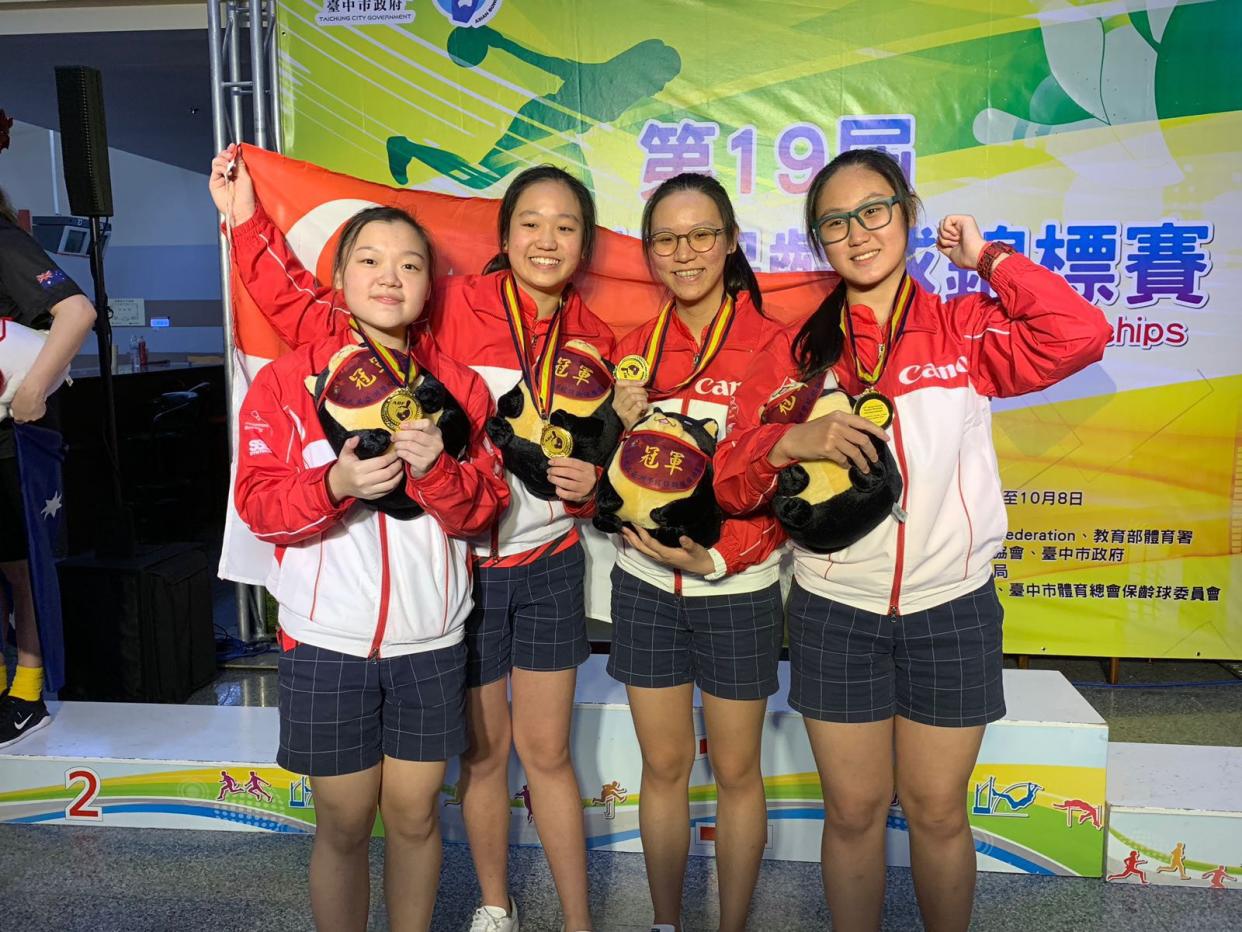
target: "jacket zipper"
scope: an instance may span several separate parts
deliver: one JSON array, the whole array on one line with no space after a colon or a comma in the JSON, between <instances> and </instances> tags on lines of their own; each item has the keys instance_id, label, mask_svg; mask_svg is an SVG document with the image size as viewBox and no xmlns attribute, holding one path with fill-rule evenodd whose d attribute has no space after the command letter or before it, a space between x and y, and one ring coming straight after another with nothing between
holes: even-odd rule
<instances>
[{"instance_id":1,"label":"jacket zipper","mask_svg":"<svg viewBox=\"0 0 1242 932\"><path fill-rule=\"evenodd\" d=\"M368 659L378 659L381 645L387 624L391 585L389 565L386 514L377 511L382 566L381 575L381 596L376 627Z\"/></svg>"}]
</instances>

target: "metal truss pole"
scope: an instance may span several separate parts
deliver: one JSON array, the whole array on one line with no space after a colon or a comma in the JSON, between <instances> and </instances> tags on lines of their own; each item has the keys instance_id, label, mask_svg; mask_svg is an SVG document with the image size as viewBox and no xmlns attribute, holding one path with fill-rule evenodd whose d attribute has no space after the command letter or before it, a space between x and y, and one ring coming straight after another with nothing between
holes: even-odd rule
<instances>
[{"instance_id":1,"label":"metal truss pole","mask_svg":"<svg viewBox=\"0 0 1242 932\"><path fill-rule=\"evenodd\" d=\"M277 147L280 139L277 85L275 0L208 0L207 6L214 154L230 143L248 141L267 149L269 125L274 130ZM233 326L229 241L225 233L220 234L221 282L225 352L225 384L230 444L235 436L234 393L240 389L234 383L232 365L236 350ZM236 587L236 608L239 639L248 644L257 639L262 607L259 591L240 582ZM246 97L250 97L249 121L244 106ZM242 42L243 28L247 33L247 43Z\"/></svg>"}]
</instances>

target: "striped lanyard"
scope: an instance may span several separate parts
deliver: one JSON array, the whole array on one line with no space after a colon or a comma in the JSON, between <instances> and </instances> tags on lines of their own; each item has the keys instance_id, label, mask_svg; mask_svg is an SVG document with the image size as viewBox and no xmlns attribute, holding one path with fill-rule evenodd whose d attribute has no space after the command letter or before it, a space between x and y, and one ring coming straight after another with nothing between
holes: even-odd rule
<instances>
[{"instance_id":1,"label":"striped lanyard","mask_svg":"<svg viewBox=\"0 0 1242 932\"><path fill-rule=\"evenodd\" d=\"M895 297L888 322L888 342L879 345L875 367L869 371L864 369L858 351L849 306L843 309L841 326L849 344L857 376L863 383L874 386L882 378L885 368L897 342L904 330L915 294L915 285L908 273L904 273Z\"/></svg>"},{"instance_id":2,"label":"striped lanyard","mask_svg":"<svg viewBox=\"0 0 1242 932\"><path fill-rule=\"evenodd\" d=\"M708 368L723 346L735 318L735 304L733 296L726 294L708 329L708 337L694 359L695 368L688 377L676 385L666 389L655 390L656 373L675 308L675 301L671 298L660 311L643 355L648 368L647 385L651 387L653 396L668 397L690 384Z\"/></svg>"},{"instance_id":3,"label":"striped lanyard","mask_svg":"<svg viewBox=\"0 0 1242 932\"><path fill-rule=\"evenodd\" d=\"M502 291L509 327L524 379L541 420L547 421L555 394L555 365L563 322L564 295L554 315L538 359L531 363L529 338L522 317L520 300L512 274L505 276L502 283Z\"/></svg>"},{"instance_id":4,"label":"striped lanyard","mask_svg":"<svg viewBox=\"0 0 1242 932\"><path fill-rule=\"evenodd\" d=\"M363 342L374 355L376 361L397 388L408 390L417 375L417 367L411 345L409 353L398 354L387 347L370 339L356 319L351 315L349 319L350 326L361 338ZM405 356L404 366L400 359L401 355ZM407 346L410 346L407 331Z\"/></svg>"}]
</instances>

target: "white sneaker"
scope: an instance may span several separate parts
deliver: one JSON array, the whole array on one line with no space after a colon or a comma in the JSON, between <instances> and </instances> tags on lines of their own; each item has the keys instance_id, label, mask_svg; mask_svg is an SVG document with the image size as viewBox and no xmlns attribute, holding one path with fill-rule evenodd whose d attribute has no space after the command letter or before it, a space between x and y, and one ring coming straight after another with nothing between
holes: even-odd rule
<instances>
[{"instance_id":1,"label":"white sneaker","mask_svg":"<svg viewBox=\"0 0 1242 932\"><path fill-rule=\"evenodd\" d=\"M508 913L500 907L490 906L481 906L474 912L468 932L519 932L520 926L515 901L510 896Z\"/></svg>"},{"instance_id":2,"label":"white sneaker","mask_svg":"<svg viewBox=\"0 0 1242 932\"><path fill-rule=\"evenodd\" d=\"M675 932L675 926L668 924L654 924L651 928L650 932Z\"/></svg>"}]
</instances>

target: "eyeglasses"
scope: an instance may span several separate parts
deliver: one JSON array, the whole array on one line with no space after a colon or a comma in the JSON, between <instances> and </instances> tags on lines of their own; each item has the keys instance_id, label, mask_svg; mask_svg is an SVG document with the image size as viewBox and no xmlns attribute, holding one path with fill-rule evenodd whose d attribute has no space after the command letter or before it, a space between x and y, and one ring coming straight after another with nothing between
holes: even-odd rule
<instances>
[{"instance_id":1,"label":"eyeglasses","mask_svg":"<svg viewBox=\"0 0 1242 932\"><path fill-rule=\"evenodd\" d=\"M896 195L887 198L869 202L850 212L834 213L826 214L815 221L815 229L821 243L827 245L842 241L848 237L851 217L856 220L866 231L876 231L888 225L892 220L894 205L900 202L900 197Z\"/></svg>"},{"instance_id":2,"label":"eyeglasses","mask_svg":"<svg viewBox=\"0 0 1242 932\"><path fill-rule=\"evenodd\" d=\"M713 248L719 235L724 232L723 228L698 227L685 234L674 234L670 232L662 232L650 236L647 241L653 253L658 256L665 257L671 256L677 251L680 240L685 239L690 248L697 253L706 253Z\"/></svg>"}]
</instances>

